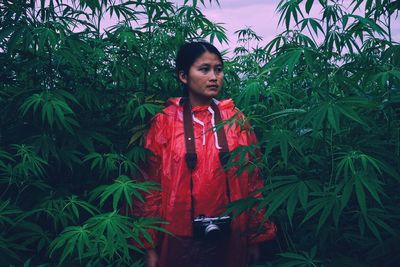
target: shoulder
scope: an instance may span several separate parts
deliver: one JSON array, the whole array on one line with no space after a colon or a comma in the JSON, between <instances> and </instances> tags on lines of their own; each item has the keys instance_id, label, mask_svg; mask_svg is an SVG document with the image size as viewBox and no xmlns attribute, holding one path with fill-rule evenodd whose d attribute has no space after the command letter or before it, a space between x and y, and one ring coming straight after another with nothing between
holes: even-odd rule
<instances>
[{"instance_id":1,"label":"shoulder","mask_svg":"<svg viewBox=\"0 0 400 267\"><path fill-rule=\"evenodd\" d=\"M218 105L223 112L224 113L225 113L224 119L227 120L229 125L235 125L235 130L236 128L239 132L246 131L251 131L253 130L248 120L243 112L235 105L233 100L231 99L223 99L225 100L220 100L220 102Z\"/></svg>"},{"instance_id":2,"label":"shoulder","mask_svg":"<svg viewBox=\"0 0 400 267\"><path fill-rule=\"evenodd\" d=\"M181 108L179 104L179 99L181 98L172 98L167 100L165 104L166 104L162 111L154 115L152 119L150 121L148 125L149 129L153 131L161 132L166 131L172 126L174 122L178 117L179 111Z\"/></svg>"},{"instance_id":3,"label":"shoulder","mask_svg":"<svg viewBox=\"0 0 400 267\"><path fill-rule=\"evenodd\" d=\"M233 100L231 99L224 99L222 100L217 100L219 109L224 113L225 117L224 119L243 120L245 120L245 116L243 112L235 105Z\"/></svg>"}]
</instances>

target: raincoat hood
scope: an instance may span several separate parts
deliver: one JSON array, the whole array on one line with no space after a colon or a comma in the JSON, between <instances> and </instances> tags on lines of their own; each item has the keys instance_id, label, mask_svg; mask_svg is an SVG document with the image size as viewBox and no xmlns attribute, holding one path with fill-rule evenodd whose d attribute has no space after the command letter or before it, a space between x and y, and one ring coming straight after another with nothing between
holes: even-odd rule
<instances>
[{"instance_id":1,"label":"raincoat hood","mask_svg":"<svg viewBox=\"0 0 400 267\"><path fill-rule=\"evenodd\" d=\"M164 113L169 114L173 113L177 110L175 109L183 110L183 106L181 104L182 97L174 97L176 98L171 98L167 100L166 104L166 108L164 109ZM214 98L213 99L213 100L217 105L220 110L232 110L232 111L236 108L232 99L218 100ZM203 111L208 109L209 105L201 105L199 106L193 106L192 109L193 112Z\"/></svg>"}]
</instances>

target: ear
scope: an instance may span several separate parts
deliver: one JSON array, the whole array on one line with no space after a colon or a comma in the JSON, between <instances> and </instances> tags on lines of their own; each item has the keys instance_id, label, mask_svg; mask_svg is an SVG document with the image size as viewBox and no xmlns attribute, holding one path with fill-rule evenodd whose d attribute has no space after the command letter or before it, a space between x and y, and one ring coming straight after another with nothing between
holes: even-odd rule
<instances>
[{"instance_id":1,"label":"ear","mask_svg":"<svg viewBox=\"0 0 400 267\"><path fill-rule=\"evenodd\" d=\"M179 72L178 76L180 81L184 84L187 84L188 80L187 81L187 76L183 71L179 71Z\"/></svg>"}]
</instances>

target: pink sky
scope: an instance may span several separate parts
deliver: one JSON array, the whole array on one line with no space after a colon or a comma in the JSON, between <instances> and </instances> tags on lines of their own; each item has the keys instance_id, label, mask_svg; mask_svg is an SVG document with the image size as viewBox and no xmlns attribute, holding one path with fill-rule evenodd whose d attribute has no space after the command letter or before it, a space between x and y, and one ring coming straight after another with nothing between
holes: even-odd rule
<instances>
[{"instance_id":1,"label":"pink sky","mask_svg":"<svg viewBox=\"0 0 400 267\"><path fill-rule=\"evenodd\" d=\"M262 36L265 42L266 41L272 40L277 34L281 32L283 28L278 26L279 15L275 11L279 1L263 0L220 0L220 6L213 4L207 8L203 8L203 12L211 21L223 23L227 31L227 34L230 41L230 47L234 47L236 43L237 39L234 33L236 31L250 26L257 34ZM228 45L224 44L223 47L228 49Z\"/></svg>"},{"instance_id":2,"label":"pink sky","mask_svg":"<svg viewBox=\"0 0 400 267\"><path fill-rule=\"evenodd\" d=\"M214 22L222 23L226 29L229 40L229 44L220 45L216 42L216 46L221 49L227 49L231 51L235 48L237 39L234 32L249 26L259 35L264 38L260 45L265 45L277 35L283 31L284 27L280 24L278 27L279 15L276 10L280 0L219 0L219 7L214 0L209 5L209 0L204 0L206 7L200 7L207 18ZM400 19L393 15L392 18L392 36L394 41L400 42ZM307 17L313 17L318 18L322 17L321 10L317 0L315 0L313 8L310 15L307 15L304 10L304 3L302 7L303 14ZM110 18L106 16L101 25L106 28L115 23L116 17ZM343 6L347 6L354 0L342 0ZM183 4L184 0L170 0L176 3ZM362 14L361 9L358 14Z\"/></svg>"},{"instance_id":3,"label":"pink sky","mask_svg":"<svg viewBox=\"0 0 400 267\"><path fill-rule=\"evenodd\" d=\"M228 49L234 47L237 39L233 32L248 26L252 28L257 34L262 36L264 40L261 44L266 44L278 34L284 30L284 28L281 24L278 28L279 14L275 11L280 0L220 0L220 6L213 2L211 5L207 5L206 8L202 8L203 13L212 21L224 23L230 43L229 45L224 44L224 45L218 47ZM394 14L392 17L392 32L393 40L400 41L400 20L398 17L396 22ZM315 5L319 2L315 0L314 7L311 11L310 17L321 17L320 8ZM342 5L347 6L350 0L344 0ZM307 16L307 15L304 11L304 4L303 6L303 14Z\"/></svg>"}]
</instances>

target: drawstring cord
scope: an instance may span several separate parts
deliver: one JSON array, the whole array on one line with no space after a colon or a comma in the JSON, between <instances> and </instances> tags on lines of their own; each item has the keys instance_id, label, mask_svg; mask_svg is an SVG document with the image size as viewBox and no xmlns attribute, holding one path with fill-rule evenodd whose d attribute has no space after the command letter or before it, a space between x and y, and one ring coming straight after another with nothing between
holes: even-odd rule
<instances>
[{"instance_id":1,"label":"drawstring cord","mask_svg":"<svg viewBox=\"0 0 400 267\"><path fill-rule=\"evenodd\" d=\"M222 149L222 148L219 144L218 139L217 132L215 124L215 113L211 107L208 107L208 111L212 114L211 122L214 135L215 139L215 145L218 150Z\"/></svg>"},{"instance_id":2,"label":"drawstring cord","mask_svg":"<svg viewBox=\"0 0 400 267\"><path fill-rule=\"evenodd\" d=\"M210 112L212 116L211 121L213 132L215 140L215 145L218 150L222 149L222 148L219 144L218 140L217 131L215 123L215 114L214 110L210 107L208 107L208 111ZM193 121L197 123L202 126L203 146L206 144L205 128L205 124L202 121L195 117L194 112L192 115Z\"/></svg>"},{"instance_id":3,"label":"drawstring cord","mask_svg":"<svg viewBox=\"0 0 400 267\"><path fill-rule=\"evenodd\" d=\"M202 127L203 144L204 147L206 141L205 134L205 126L203 122L198 119L194 116L194 112L192 116L193 117L193 121L201 125Z\"/></svg>"}]
</instances>

